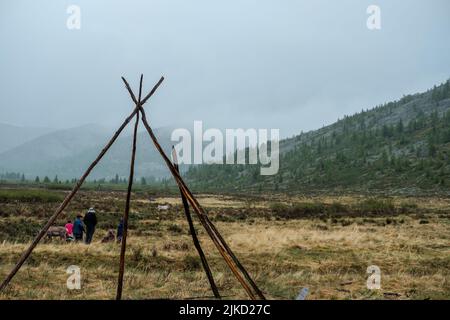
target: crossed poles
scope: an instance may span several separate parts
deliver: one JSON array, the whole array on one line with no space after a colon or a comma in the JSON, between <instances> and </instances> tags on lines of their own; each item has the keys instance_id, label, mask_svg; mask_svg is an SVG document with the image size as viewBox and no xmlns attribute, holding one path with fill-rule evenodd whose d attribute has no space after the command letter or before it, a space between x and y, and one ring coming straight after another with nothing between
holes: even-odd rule
<instances>
[{"instance_id":1,"label":"crossed poles","mask_svg":"<svg viewBox=\"0 0 450 320\"><path fill-rule=\"evenodd\" d=\"M39 242L70 202L93 169L103 157L130 121L135 117L130 168L125 209L124 214L124 227L121 248L116 298L118 300L122 299L123 278L125 266L125 259L129 212L134 172L137 132L140 115L143 124L157 150L165 161L179 188L185 213L195 247L201 259L203 267L215 297L220 299L220 295L205 256L196 235L189 208L191 206L200 222L230 269L251 299L265 299L264 295L250 276L207 215L205 211L189 189L180 175L175 152L173 152L174 164L169 159L160 145L147 120L143 106L156 91L163 81L164 77L159 80L148 94L141 101L143 74L140 78L138 100L126 79L122 77L125 86L135 104L134 110L126 119L100 153L77 182L72 190L66 197L20 258L18 262L0 286L0 291L4 290L9 283L30 255Z\"/></svg>"}]
</instances>

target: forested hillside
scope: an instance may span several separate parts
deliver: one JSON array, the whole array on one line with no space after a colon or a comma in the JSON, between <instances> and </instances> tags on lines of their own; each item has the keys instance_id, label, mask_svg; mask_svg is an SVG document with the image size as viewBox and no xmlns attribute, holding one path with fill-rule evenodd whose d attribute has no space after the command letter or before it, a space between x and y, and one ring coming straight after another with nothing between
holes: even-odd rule
<instances>
[{"instance_id":1,"label":"forested hillside","mask_svg":"<svg viewBox=\"0 0 450 320\"><path fill-rule=\"evenodd\" d=\"M273 176L260 176L259 171L260 165L204 165L192 167L187 174L188 182L196 188L211 190L223 189L227 190L282 191L344 190L355 191L369 191L373 190L412 193L422 190L434 190L447 192L450 188L450 80L424 93L405 96L399 100L382 105L344 118L329 126L284 140L280 142L280 172Z\"/></svg>"}]
</instances>

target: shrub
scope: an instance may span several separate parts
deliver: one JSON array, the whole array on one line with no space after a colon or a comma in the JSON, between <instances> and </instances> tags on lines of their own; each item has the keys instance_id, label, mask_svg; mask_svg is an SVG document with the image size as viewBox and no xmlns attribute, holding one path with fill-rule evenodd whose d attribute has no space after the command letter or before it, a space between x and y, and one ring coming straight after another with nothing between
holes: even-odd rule
<instances>
[{"instance_id":1,"label":"shrub","mask_svg":"<svg viewBox=\"0 0 450 320\"><path fill-rule=\"evenodd\" d=\"M347 213L349 212L349 208L346 206L340 203L340 202L335 201L327 208L327 212L332 213Z\"/></svg>"},{"instance_id":2,"label":"shrub","mask_svg":"<svg viewBox=\"0 0 450 320\"><path fill-rule=\"evenodd\" d=\"M168 226L167 230L175 233L182 233L183 231L183 229L177 225L176 224L172 224Z\"/></svg>"},{"instance_id":3,"label":"shrub","mask_svg":"<svg viewBox=\"0 0 450 320\"><path fill-rule=\"evenodd\" d=\"M6 240L27 241L31 239L36 236L42 226L42 225L33 219L27 219L21 218L17 220L4 221L0 221L0 241Z\"/></svg>"},{"instance_id":4,"label":"shrub","mask_svg":"<svg viewBox=\"0 0 450 320\"><path fill-rule=\"evenodd\" d=\"M415 212L417 210L418 206L417 204L408 202L402 202L400 205L400 212L403 213L408 213Z\"/></svg>"},{"instance_id":5,"label":"shrub","mask_svg":"<svg viewBox=\"0 0 450 320\"><path fill-rule=\"evenodd\" d=\"M308 215L317 214L325 212L325 207L323 203L316 202L314 203L299 203L294 205L292 209L292 213L295 215Z\"/></svg>"},{"instance_id":6,"label":"shrub","mask_svg":"<svg viewBox=\"0 0 450 320\"><path fill-rule=\"evenodd\" d=\"M29 190L11 189L9 190L0 190L0 202L16 202L14 201L23 202L61 202L64 198L62 194L45 190Z\"/></svg>"},{"instance_id":7,"label":"shrub","mask_svg":"<svg viewBox=\"0 0 450 320\"><path fill-rule=\"evenodd\" d=\"M272 212L276 213L280 213L287 210L289 208L286 204L275 202L277 203L271 203L269 206Z\"/></svg>"},{"instance_id":8,"label":"shrub","mask_svg":"<svg viewBox=\"0 0 450 320\"><path fill-rule=\"evenodd\" d=\"M137 262L143 259L144 256L143 252L143 248L139 246L139 247L132 248L131 253L132 253L131 258L131 260Z\"/></svg>"},{"instance_id":9,"label":"shrub","mask_svg":"<svg viewBox=\"0 0 450 320\"><path fill-rule=\"evenodd\" d=\"M343 219L345 220L341 220L341 225L344 227L351 225L353 222L350 220L349 220Z\"/></svg>"},{"instance_id":10,"label":"shrub","mask_svg":"<svg viewBox=\"0 0 450 320\"><path fill-rule=\"evenodd\" d=\"M183 262L184 266L186 270L193 271L197 270L201 267L199 258L196 256L188 255L184 257Z\"/></svg>"},{"instance_id":11,"label":"shrub","mask_svg":"<svg viewBox=\"0 0 450 320\"><path fill-rule=\"evenodd\" d=\"M395 214L396 212L395 207L391 199L384 199L370 198L363 201L358 204L356 210L360 212L358 213L375 214Z\"/></svg>"},{"instance_id":12,"label":"shrub","mask_svg":"<svg viewBox=\"0 0 450 320\"><path fill-rule=\"evenodd\" d=\"M221 213L217 214L214 218L215 221L227 222L231 222L235 221L235 218L229 215L219 214Z\"/></svg>"},{"instance_id":13,"label":"shrub","mask_svg":"<svg viewBox=\"0 0 450 320\"><path fill-rule=\"evenodd\" d=\"M287 219L292 219L323 213L327 210L326 209L323 203L315 202L317 203L297 203L292 205L288 205L279 203L274 203L270 205L271 210L276 216Z\"/></svg>"},{"instance_id":14,"label":"shrub","mask_svg":"<svg viewBox=\"0 0 450 320\"><path fill-rule=\"evenodd\" d=\"M173 250L186 251L189 249L189 245L188 244L183 242L181 243L176 243L168 242L163 245L163 250L168 251Z\"/></svg>"}]
</instances>

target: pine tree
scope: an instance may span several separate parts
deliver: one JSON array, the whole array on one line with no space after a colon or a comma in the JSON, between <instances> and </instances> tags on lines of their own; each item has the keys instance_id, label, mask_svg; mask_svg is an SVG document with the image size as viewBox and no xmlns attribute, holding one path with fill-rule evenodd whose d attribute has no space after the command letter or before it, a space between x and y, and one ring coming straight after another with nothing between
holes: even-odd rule
<instances>
[{"instance_id":1,"label":"pine tree","mask_svg":"<svg viewBox=\"0 0 450 320\"><path fill-rule=\"evenodd\" d=\"M429 152L429 156L434 157L436 156L437 150L436 145L431 141L429 141L428 148Z\"/></svg>"},{"instance_id":2,"label":"pine tree","mask_svg":"<svg viewBox=\"0 0 450 320\"><path fill-rule=\"evenodd\" d=\"M404 129L404 127L402 119L400 119L397 124L397 128L396 128L398 133L400 134L403 133Z\"/></svg>"},{"instance_id":3,"label":"pine tree","mask_svg":"<svg viewBox=\"0 0 450 320\"><path fill-rule=\"evenodd\" d=\"M431 94L432 100L432 101L436 102L439 101L439 90L437 86L435 85L432 90L432 96Z\"/></svg>"}]
</instances>

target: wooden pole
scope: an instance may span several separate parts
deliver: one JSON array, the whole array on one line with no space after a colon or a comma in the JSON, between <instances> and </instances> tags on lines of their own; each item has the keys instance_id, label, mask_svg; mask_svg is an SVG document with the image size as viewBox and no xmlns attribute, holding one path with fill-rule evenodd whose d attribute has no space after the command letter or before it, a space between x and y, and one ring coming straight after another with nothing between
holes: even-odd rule
<instances>
[{"instance_id":1,"label":"wooden pole","mask_svg":"<svg viewBox=\"0 0 450 320\"><path fill-rule=\"evenodd\" d=\"M141 110L142 115L142 119L144 126L148 132L156 147L163 157L171 172L180 188L186 197L196 213L200 221L215 245L219 252L222 256L229 267L237 279L241 284L251 299L256 299L252 291L241 275L238 271L236 266L233 262L229 255L227 255L226 250L220 243L217 237L211 229L209 225L205 222L204 215L205 215L203 210L199 204L187 188L183 181L165 154L151 128L146 120L145 115Z\"/></svg>"},{"instance_id":2,"label":"wooden pole","mask_svg":"<svg viewBox=\"0 0 450 320\"><path fill-rule=\"evenodd\" d=\"M180 192L185 214L193 241L195 247L201 259L202 265L207 277L214 295L216 299L221 299L221 297L208 264L206 257L202 249L199 241L197 237L195 228L192 219L190 211L188 202L183 192L180 187ZM175 150L172 146L172 158L176 172L180 173L177 159L177 155Z\"/></svg>"},{"instance_id":3,"label":"wooden pole","mask_svg":"<svg viewBox=\"0 0 450 320\"><path fill-rule=\"evenodd\" d=\"M118 282L117 287L116 300L121 300L122 296L123 280L125 264L126 245L127 237L128 225L128 221L130 205L131 194L134 176L134 170L136 149L137 135L138 126L139 122L139 112L136 112L136 119L134 128L131 158L128 186L126 200L125 209L123 217L123 234L121 244L121 248L119 270ZM143 78L142 74L140 80L139 95L139 99L136 105L138 107L141 103L142 84Z\"/></svg>"},{"instance_id":4,"label":"wooden pole","mask_svg":"<svg viewBox=\"0 0 450 320\"><path fill-rule=\"evenodd\" d=\"M158 141L146 119L145 111L141 108L142 121L156 148L163 158L177 183L196 213L200 221L230 269L246 291L251 299L257 299L251 289L237 269L239 269L255 291L260 299L265 299L264 295L259 289L248 273L242 265L235 262L237 259L222 237L218 238L215 232L216 228L212 229L210 225L211 222L207 222L205 218L205 214L203 209L188 188L181 177L178 173L160 145ZM136 99L127 82L124 78L123 79L132 99L136 102Z\"/></svg>"},{"instance_id":5,"label":"wooden pole","mask_svg":"<svg viewBox=\"0 0 450 320\"><path fill-rule=\"evenodd\" d=\"M115 141L126 126L142 107L143 102L139 107L137 105L131 114L130 114L116 132L100 153L77 182L71 192L66 197L38 234L27 249L22 255L17 263L5 279L0 286L0 291L4 290L21 267L28 258L34 249L50 227L67 206L78 191L85 180L94 168L103 157ZM163 82L164 77L162 77L146 97L145 102L149 99Z\"/></svg>"},{"instance_id":6,"label":"wooden pole","mask_svg":"<svg viewBox=\"0 0 450 320\"><path fill-rule=\"evenodd\" d=\"M223 245L232 258L233 260L244 275L244 276L250 283L252 287L255 291L259 298L265 300L265 297L263 293L256 284L243 266L235 255L222 236L213 223L212 223L207 215L205 215L205 219L206 221L210 226L216 234L219 239L219 240Z\"/></svg>"}]
</instances>

